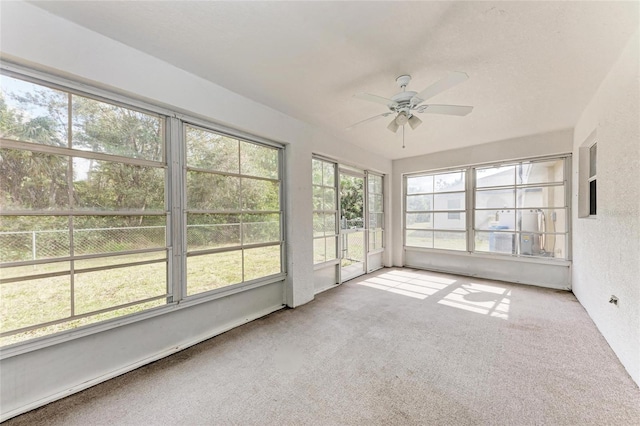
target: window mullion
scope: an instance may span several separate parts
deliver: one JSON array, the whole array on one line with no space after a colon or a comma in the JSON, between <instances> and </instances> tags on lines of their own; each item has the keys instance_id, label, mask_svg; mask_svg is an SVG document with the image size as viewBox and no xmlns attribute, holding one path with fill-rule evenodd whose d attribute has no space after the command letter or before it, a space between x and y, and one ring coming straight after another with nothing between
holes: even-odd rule
<instances>
[{"instance_id":1,"label":"window mullion","mask_svg":"<svg viewBox=\"0 0 640 426\"><path fill-rule=\"evenodd\" d=\"M364 236L364 244L365 266L367 272L368 270L368 255L370 251L369 248L369 233L370 213L369 215L370 208L369 203L371 202L369 194L369 173L365 171L364 181L363 198L363 221L364 219L363 228L365 229Z\"/></svg>"},{"instance_id":2,"label":"window mullion","mask_svg":"<svg viewBox=\"0 0 640 426\"><path fill-rule=\"evenodd\" d=\"M278 169L279 189L279 206L280 212L279 216L280 228L280 248L281 272L287 271L287 255L285 241L286 224L285 211L286 199L287 195L285 189L285 174L286 170L284 166L285 164L285 150L281 148L278 152L279 171Z\"/></svg>"},{"instance_id":3,"label":"window mullion","mask_svg":"<svg viewBox=\"0 0 640 426\"><path fill-rule=\"evenodd\" d=\"M518 177L518 169L522 167L522 163L517 163L514 168L514 175L513 194L514 200L513 204L514 208L514 224L515 246L515 255L520 257L521 250L520 246L521 234L518 229L518 215L519 211L518 198L518 185L517 181Z\"/></svg>"},{"instance_id":4,"label":"window mullion","mask_svg":"<svg viewBox=\"0 0 640 426\"><path fill-rule=\"evenodd\" d=\"M167 125L166 135L167 157L167 163L169 167L168 177L169 181L168 189L168 232L167 239L169 243L168 252L168 273L173 302L181 300L186 294L186 214L186 175L184 133L182 122L176 118L172 117L166 119Z\"/></svg>"},{"instance_id":5,"label":"window mullion","mask_svg":"<svg viewBox=\"0 0 640 426\"><path fill-rule=\"evenodd\" d=\"M475 248L475 230L474 232L475 224L475 169L471 168L466 169L467 174L466 185L466 195L465 199L466 207L466 214L467 246L467 252L473 252Z\"/></svg>"},{"instance_id":6,"label":"window mullion","mask_svg":"<svg viewBox=\"0 0 640 426\"><path fill-rule=\"evenodd\" d=\"M335 255L339 265L343 264L342 263L343 248L342 246L343 244L341 232L341 215L342 211L341 206L340 175L339 168L337 163L333 163L334 184L334 188L336 195L336 221L335 225L336 229L336 251ZM338 282L342 282L342 268L338 267ZM324 174L324 168L323 171Z\"/></svg>"},{"instance_id":7,"label":"window mullion","mask_svg":"<svg viewBox=\"0 0 640 426\"><path fill-rule=\"evenodd\" d=\"M75 314L75 278L74 245L73 216L69 215L68 217L69 247L69 254L71 258L69 265L70 267L70 275L69 279L70 289L70 314L73 318ZM68 148L72 148L73 129L72 104L72 95L70 92L67 96L67 144ZM68 156L68 163L67 167L68 174L67 178L69 199L69 206L70 210L74 210L74 202L73 161L73 157Z\"/></svg>"}]
</instances>

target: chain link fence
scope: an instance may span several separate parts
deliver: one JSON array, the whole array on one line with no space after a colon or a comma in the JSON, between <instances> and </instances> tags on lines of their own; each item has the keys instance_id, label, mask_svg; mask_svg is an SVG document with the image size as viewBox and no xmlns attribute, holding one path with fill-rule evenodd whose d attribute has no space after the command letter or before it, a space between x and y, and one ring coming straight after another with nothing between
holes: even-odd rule
<instances>
[{"instance_id":1,"label":"chain link fence","mask_svg":"<svg viewBox=\"0 0 640 426\"><path fill-rule=\"evenodd\" d=\"M343 217L341 220L341 229L363 229L364 227L364 222L363 218L347 219Z\"/></svg>"},{"instance_id":2,"label":"chain link fence","mask_svg":"<svg viewBox=\"0 0 640 426\"><path fill-rule=\"evenodd\" d=\"M236 245L240 244L240 224L235 223L233 224L219 224L213 225L207 224L187 225L187 248L190 250L200 250L210 248Z\"/></svg>"},{"instance_id":3,"label":"chain link fence","mask_svg":"<svg viewBox=\"0 0 640 426\"><path fill-rule=\"evenodd\" d=\"M366 250L365 249L365 232L361 231L357 231L353 232L348 232L342 233L343 267L353 263L363 262L365 257Z\"/></svg>"},{"instance_id":4,"label":"chain link fence","mask_svg":"<svg viewBox=\"0 0 640 426\"><path fill-rule=\"evenodd\" d=\"M106 253L162 247L166 246L166 226L139 226L137 227L124 227L73 229L73 255L80 255L98 253ZM36 260L70 256L70 235L68 230L49 230L0 232L0 262L8 262ZM240 224L200 224L187 226L187 244L190 249L202 249L227 246L239 245L241 241L241 225L243 229L244 243L274 242L280 240L280 223L273 222L256 222Z\"/></svg>"},{"instance_id":5,"label":"chain link fence","mask_svg":"<svg viewBox=\"0 0 640 426\"><path fill-rule=\"evenodd\" d=\"M106 253L158 247L163 247L165 243L165 226L143 226L139 227L125 227L74 229L73 234L74 255L81 255L95 253ZM2 262L36 260L70 256L70 235L69 230L39 230L37 231L26 231L0 232L0 258Z\"/></svg>"}]
</instances>

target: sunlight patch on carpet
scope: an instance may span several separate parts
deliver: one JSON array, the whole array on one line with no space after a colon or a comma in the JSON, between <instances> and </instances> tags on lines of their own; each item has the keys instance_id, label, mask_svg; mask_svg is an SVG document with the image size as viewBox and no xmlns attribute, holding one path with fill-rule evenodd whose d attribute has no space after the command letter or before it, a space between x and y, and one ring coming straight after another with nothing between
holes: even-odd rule
<instances>
[{"instance_id":1,"label":"sunlight patch on carpet","mask_svg":"<svg viewBox=\"0 0 640 426\"><path fill-rule=\"evenodd\" d=\"M511 291L496 285L474 283L456 284L457 280L427 274L423 274L409 271L391 271L361 280L355 284L371 288L422 300L432 297L438 298L437 304L503 319L508 319Z\"/></svg>"}]
</instances>

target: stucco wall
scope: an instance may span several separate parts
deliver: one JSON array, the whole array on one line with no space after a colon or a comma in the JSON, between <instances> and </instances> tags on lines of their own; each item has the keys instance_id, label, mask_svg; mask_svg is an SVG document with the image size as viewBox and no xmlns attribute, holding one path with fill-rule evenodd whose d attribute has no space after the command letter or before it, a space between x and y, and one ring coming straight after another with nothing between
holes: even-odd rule
<instances>
[{"instance_id":1,"label":"stucco wall","mask_svg":"<svg viewBox=\"0 0 640 426\"><path fill-rule=\"evenodd\" d=\"M640 36L637 31L578 120L574 134L574 181L573 218L574 242L573 291L636 382L640 384L640 117L639 50ZM598 151L597 170L597 196L598 210L595 218L578 218L578 198L579 148L595 130ZM619 300L618 306L608 303L611 295L617 296Z\"/></svg>"}]
</instances>

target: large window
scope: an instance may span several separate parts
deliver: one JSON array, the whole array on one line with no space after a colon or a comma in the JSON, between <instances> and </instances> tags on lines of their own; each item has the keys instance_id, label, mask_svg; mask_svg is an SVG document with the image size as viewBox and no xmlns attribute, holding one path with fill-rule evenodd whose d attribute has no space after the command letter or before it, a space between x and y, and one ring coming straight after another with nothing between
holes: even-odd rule
<instances>
[{"instance_id":1,"label":"large window","mask_svg":"<svg viewBox=\"0 0 640 426\"><path fill-rule=\"evenodd\" d=\"M497 167L475 168L475 218L474 223L475 251L525 256L556 258L566 258L567 226L567 213L564 168L564 158L544 161L526 161Z\"/></svg>"},{"instance_id":2,"label":"large window","mask_svg":"<svg viewBox=\"0 0 640 426\"><path fill-rule=\"evenodd\" d=\"M405 247L452 250L543 258L566 259L569 236L566 173L566 157L515 162L496 166L480 166L445 172L419 174L406 176L405 207ZM465 206L472 201L472 206Z\"/></svg>"},{"instance_id":3,"label":"large window","mask_svg":"<svg viewBox=\"0 0 640 426\"><path fill-rule=\"evenodd\" d=\"M164 304L171 296L167 283L165 141L162 117L3 75L0 104L2 148L0 152L0 254L2 263L1 290L1 343L7 344Z\"/></svg>"},{"instance_id":4,"label":"large window","mask_svg":"<svg viewBox=\"0 0 640 426\"><path fill-rule=\"evenodd\" d=\"M405 246L463 251L467 249L466 240L467 236L465 215L466 179L466 173L463 169L444 173L439 173L410 176L406 177L405 222Z\"/></svg>"},{"instance_id":5,"label":"large window","mask_svg":"<svg viewBox=\"0 0 640 426\"><path fill-rule=\"evenodd\" d=\"M277 149L234 138L193 126L187 125L185 129L187 175L187 296L282 272L282 247L279 157Z\"/></svg>"},{"instance_id":6,"label":"large window","mask_svg":"<svg viewBox=\"0 0 640 426\"><path fill-rule=\"evenodd\" d=\"M146 109L109 100L10 72L0 75L0 345L4 346L173 303L187 296L282 273L281 148L219 134ZM170 130L171 125L182 129L182 134ZM180 250L184 239L188 254Z\"/></svg>"},{"instance_id":7,"label":"large window","mask_svg":"<svg viewBox=\"0 0 640 426\"><path fill-rule=\"evenodd\" d=\"M314 264L323 263L337 259L338 235L338 211L336 185L336 164L321 159L313 158L312 164L313 206L313 244Z\"/></svg>"}]
</instances>

